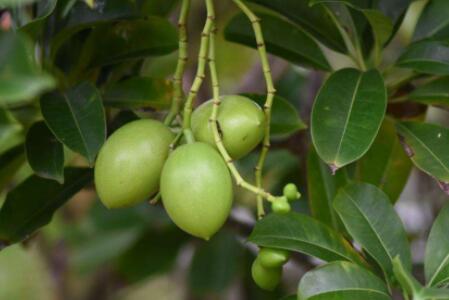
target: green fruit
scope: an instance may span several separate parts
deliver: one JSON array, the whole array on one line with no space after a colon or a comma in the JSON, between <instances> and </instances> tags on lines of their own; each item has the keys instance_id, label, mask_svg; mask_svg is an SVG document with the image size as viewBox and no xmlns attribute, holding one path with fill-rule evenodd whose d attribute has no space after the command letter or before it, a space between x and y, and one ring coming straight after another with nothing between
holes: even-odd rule
<instances>
[{"instance_id":1,"label":"green fruit","mask_svg":"<svg viewBox=\"0 0 449 300\"><path fill-rule=\"evenodd\" d=\"M105 206L109 208L114 208L128 206L141 202L149 197L157 191L163 165L169 153L169 146L174 137L170 130L165 125L158 121L146 119L131 122L121 127L110 136L100 151L95 166L95 183L98 195Z\"/></svg>"},{"instance_id":2,"label":"green fruit","mask_svg":"<svg viewBox=\"0 0 449 300\"><path fill-rule=\"evenodd\" d=\"M285 250L281 249L266 248L262 248L259 253L258 256L260 263L263 267L270 268L280 267L286 263L288 261L289 257L289 252Z\"/></svg>"},{"instance_id":3,"label":"green fruit","mask_svg":"<svg viewBox=\"0 0 449 300\"><path fill-rule=\"evenodd\" d=\"M289 203L288 202L286 197L285 196L277 198L272 204L271 207L273 212L276 213L282 214L290 212L291 208Z\"/></svg>"},{"instance_id":4,"label":"green fruit","mask_svg":"<svg viewBox=\"0 0 449 300\"><path fill-rule=\"evenodd\" d=\"M222 227L228 216L232 205L233 193L231 176L223 159L215 149L204 143L197 142L180 146L170 155L163 169L161 179L161 195L164 206L169 216L178 227L194 236L200 237L207 240Z\"/></svg>"},{"instance_id":5,"label":"green fruit","mask_svg":"<svg viewBox=\"0 0 449 300\"><path fill-rule=\"evenodd\" d=\"M217 118L224 145L226 149L232 158L237 159L243 157L256 147L261 141L264 135L265 118L262 110L257 103L248 98L237 95L230 95L221 97L222 102L219 109ZM212 126L209 120L213 107L213 100L209 100L197 108L192 115L192 129L196 140L207 143L215 147L215 143L213 135Z\"/></svg>"},{"instance_id":6,"label":"green fruit","mask_svg":"<svg viewBox=\"0 0 449 300\"><path fill-rule=\"evenodd\" d=\"M293 201L299 199L300 195L297 188L295 184L291 183L290 183L286 185L285 186L283 190L283 194L287 199L289 201Z\"/></svg>"},{"instance_id":7,"label":"green fruit","mask_svg":"<svg viewBox=\"0 0 449 300\"><path fill-rule=\"evenodd\" d=\"M256 258L252 265L252 277L256 284L262 289L270 291L274 290L279 283L281 279L282 275L282 267L268 268L264 267L261 263L259 258Z\"/></svg>"}]
</instances>

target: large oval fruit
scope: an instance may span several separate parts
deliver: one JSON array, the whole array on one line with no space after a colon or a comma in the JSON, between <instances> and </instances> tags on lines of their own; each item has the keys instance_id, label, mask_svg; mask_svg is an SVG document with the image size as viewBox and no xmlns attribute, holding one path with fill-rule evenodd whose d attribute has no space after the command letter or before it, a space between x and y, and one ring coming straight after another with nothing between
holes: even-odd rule
<instances>
[{"instance_id":1,"label":"large oval fruit","mask_svg":"<svg viewBox=\"0 0 449 300\"><path fill-rule=\"evenodd\" d=\"M190 234L207 240L220 229L229 215L232 204L233 194L231 177L224 160L214 148L204 143L197 142L178 147L169 157L165 164L162 172L160 189L163 203L168 214L176 225Z\"/></svg>"},{"instance_id":2,"label":"large oval fruit","mask_svg":"<svg viewBox=\"0 0 449 300\"><path fill-rule=\"evenodd\" d=\"M232 158L237 159L243 157L256 147L261 141L264 135L265 118L262 110L257 103L248 98L237 95L230 95L222 97L217 118L224 145L226 149ZM213 100L209 100L198 107L192 114L192 130L196 140L216 146L213 135L212 126L209 121L213 107Z\"/></svg>"},{"instance_id":3,"label":"large oval fruit","mask_svg":"<svg viewBox=\"0 0 449 300\"><path fill-rule=\"evenodd\" d=\"M100 151L95 166L95 184L99 197L106 207L110 208L114 208L132 205L140 202L146 199L157 191L163 165L169 153L169 146L174 137L170 130L165 125L158 121L146 119L131 122L121 127L110 136Z\"/></svg>"}]
</instances>

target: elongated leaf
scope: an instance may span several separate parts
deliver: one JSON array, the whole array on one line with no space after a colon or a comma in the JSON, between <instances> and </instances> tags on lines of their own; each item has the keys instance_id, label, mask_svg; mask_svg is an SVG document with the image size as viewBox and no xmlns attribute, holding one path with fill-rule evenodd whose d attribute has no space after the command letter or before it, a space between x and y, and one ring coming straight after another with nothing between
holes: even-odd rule
<instances>
[{"instance_id":1,"label":"elongated leaf","mask_svg":"<svg viewBox=\"0 0 449 300\"><path fill-rule=\"evenodd\" d=\"M44 25L46 20L49 16L56 8L57 0L42 0L37 3L36 8L36 17L32 20L26 24L22 24L20 31L26 32L32 37L36 38L36 37L42 29Z\"/></svg>"},{"instance_id":2,"label":"elongated leaf","mask_svg":"<svg viewBox=\"0 0 449 300\"><path fill-rule=\"evenodd\" d=\"M51 220L53 213L89 182L92 180L92 171L88 169L70 168L65 170L65 183L61 185L53 180L44 179L35 175L31 176L8 194L6 200L0 210L0 238L1 246L4 247L12 243L18 242L27 238L38 229L46 224Z\"/></svg>"},{"instance_id":3,"label":"elongated leaf","mask_svg":"<svg viewBox=\"0 0 449 300\"><path fill-rule=\"evenodd\" d=\"M442 105L446 106L449 105L449 76L445 76L432 81L424 85L419 87L409 94L409 98L410 100L430 105Z\"/></svg>"},{"instance_id":4,"label":"elongated leaf","mask_svg":"<svg viewBox=\"0 0 449 300\"><path fill-rule=\"evenodd\" d=\"M449 6L447 1L443 0L433 0L428 2L426 6L420 16L414 32L413 40L420 40L425 38L446 39L449 37L449 21L447 17L449 13Z\"/></svg>"},{"instance_id":5,"label":"elongated leaf","mask_svg":"<svg viewBox=\"0 0 449 300\"><path fill-rule=\"evenodd\" d=\"M385 192L393 203L397 201L408 179L411 170L412 164L410 160L405 153L396 132L394 122L390 119L386 118L381 127L379 133L370 149L357 164L357 178L362 182L370 183L376 186Z\"/></svg>"},{"instance_id":6,"label":"elongated leaf","mask_svg":"<svg viewBox=\"0 0 449 300\"><path fill-rule=\"evenodd\" d=\"M307 162L307 172L308 196L309 204L313 217L336 230L340 229L342 224L338 215L333 207L333 200L339 189L347 183L347 179L344 173L340 171L333 176L330 169L318 156L315 150L311 148L308 155Z\"/></svg>"},{"instance_id":7,"label":"elongated leaf","mask_svg":"<svg viewBox=\"0 0 449 300\"><path fill-rule=\"evenodd\" d=\"M392 21L386 16L378 10L370 9L366 9L361 11L365 16L369 23L372 29L372 33L374 38L374 54L377 61L380 61L381 57L381 52L383 47L389 40L393 32L394 27Z\"/></svg>"},{"instance_id":8,"label":"elongated leaf","mask_svg":"<svg viewBox=\"0 0 449 300\"><path fill-rule=\"evenodd\" d=\"M0 156L0 192L2 191L25 161L24 144L19 145L14 147L8 150Z\"/></svg>"},{"instance_id":9,"label":"elongated leaf","mask_svg":"<svg viewBox=\"0 0 449 300\"><path fill-rule=\"evenodd\" d=\"M259 13L258 16L261 20L261 24L264 38L266 45L268 51L293 63L322 70L329 70L330 66L317 43L298 27L275 16ZM232 19L228 24L225 30L225 36L228 40L256 48L256 42L251 24L247 17L243 14L239 14Z\"/></svg>"},{"instance_id":10,"label":"elongated leaf","mask_svg":"<svg viewBox=\"0 0 449 300\"><path fill-rule=\"evenodd\" d=\"M420 292L421 288L421 284L416 280L410 272L410 270L406 270L403 265L400 259L400 257L395 257L393 260L393 268L394 274L399 283L404 291L406 291L408 295L416 295Z\"/></svg>"},{"instance_id":11,"label":"elongated leaf","mask_svg":"<svg viewBox=\"0 0 449 300\"><path fill-rule=\"evenodd\" d=\"M449 291L448 289L438 288L429 288L425 287L420 290L419 297L420 295L421 299L436 300L449 300Z\"/></svg>"},{"instance_id":12,"label":"elongated leaf","mask_svg":"<svg viewBox=\"0 0 449 300\"><path fill-rule=\"evenodd\" d=\"M250 0L250 1L271 9L279 13L298 25L307 32L308 32L319 41L328 47L339 52L346 52L346 47L343 39L340 33L324 7L321 5L316 5L310 8L308 1L300 0Z\"/></svg>"},{"instance_id":13,"label":"elongated leaf","mask_svg":"<svg viewBox=\"0 0 449 300\"><path fill-rule=\"evenodd\" d=\"M63 146L54 136L45 123L42 121L34 124L28 131L26 141L26 153L29 164L36 174L44 178L53 179L63 184L64 179L64 157Z\"/></svg>"},{"instance_id":14,"label":"elongated leaf","mask_svg":"<svg viewBox=\"0 0 449 300\"><path fill-rule=\"evenodd\" d=\"M399 122L396 126L398 132L403 140L406 151L415 165L420 169L444 183L449 183L449 151L447 151L449 142L449 129L437 125L418 122Z\"/></svg>"},{"instance_id":15,"label":"elongated leaf","mask_svg":"<svg viewBox=\"0 0 449 300\"><path fill-rule=\"evenodd\" d=\"M426 249L425 263L424 265L426 281L429 286L437 286L445 284L449 281L449 240L447 235L447 231L449 224L449 205L445 205L434 222L427 242Z\"/></svg>"},{"instance_id":16,"label":"elongated leaf","mask_svg":"<svg viewBox=\"0 0 449 300\"><path fill-rule=\"evenodd\" d=\"M271 214L259 221L257 223L248 240L262 247L268 247L277 248L300 252L319 258L326 261L345 260L361 263L361 258L343 237L328 227L312 218L302 214L294 213L280 215L276 214Z\"/></svg>"},{"instance_id":17,"label":"elongated leaf","mask_svg":"<svg viewBox=\"0 0 449 300\"><path fill-rule=\"evenodd\" d=\"M328 164L337 169L358 159L369 149L381 125L386 109L386 90L381 76L378 71L372 70L364 73L354 69L343 69L332 74L322 87L315 101L311 118L311 132L313 142L319 156Z\"/></svg>"},{"instance_id":18,"label":"elongated leaf","mask_svg":"<svg viewBox=\"0 0 449 300\"><path fill-rule=\"evenodd\" d=\"M93 164L95 157L105 140L106 135L105 114L100 95L97 89L92 85L88 83L81 83L63 94L59 93L55 93L44 95L41 99L41 110L47 124L58 139L74 151L79 153L86 157L90 164Z\"/></svg>"},{"instance_id":19,"label":"elongated leaf","mask_svg":"<svg viewBox=\"0 0 449 300\"><path fill-rule=\"evenodd\" d=\"M311 300L315 299L324 300L348 300L353 299L376 300L386 300L391 299L386 286L379 278L367 270L357 265L347 262L336 262L330 263L306 273L301 279L298 288L298 300Z\"/></svg>"},{"instance_id":20,"label":"elongated leaf","mask_svg":"<svg viewBox=\"0 0 449 300\"><path fill-rule=\"evenodd\" d=\"M401 67L413 69L415 71L428 74L447 75L449 74L449 42L441 41L422 41L410 45L400 57L397 62L397 65Z\"/></svg>"},{"instance_id":21,"label":"elongated leaf","mask_svg":"<svg viewBox=\"0 0 449 300\"><path fill-rule=\"evenodd\" d=\"M0 31L0 105L14 104L26 101L36 96L44 91L54 87L55 83L51 76L41 71L33 56L33 46L31 41L24 34Z\"/></svg>"},{"instance_id":22,"label":"elongated leaf","mask_svg":"<svg viewBox=\"0 0 449 300\"><path fill-rule=\"evenodd\" d=\"M0 8L9 7L14 7L29 4L38 0L0 0Z\"/></svg>"},{"instance_id":23,"label":"elongated leaf","mask_svg":"<svg viewBox=\"0 0 449 300\"><path fill-rule=\"evenodd\" d=\"M295 107L285 99L279 96L275 96L273 102L271 114L270 131L271 137L278 138L287 136L292 134L296 132L307 128L307 126L300 117ZM263 108L266 99L266 95L250 94L242 94L247 97L248 97L258 103Z\"/></svg>"},{"instance_id":24,"label":"elongated leaf","mask_svg":"<svg viewBox=\"0 0 449 300\"><path fill-rule=\"evenodd\" d=\"M21 135L23 130L23 126L17 121L9 111L0 108L0 145L4 145L8 144L11 139L13 139L17 136ZM0 152L3 147L0 146Z\"/></svg>"},{"instance_id":25,"label":"elongated leaf","mask_svg":"<svg viewBox=\"0 0 449 300\"><path fill-rule=\"evenodd\" d=\"M396 213L387 196L381 190L370 184L360 183L354 183L341 188L334 201L334 206L341 218L351 236L375 259L386 275L393 276L392 264L393 258L399 255L404 266L407 270L411 270L411 257L408 240L401 221Z\"/></svg>"},{"instance_id":26,"label":"elongated leaf","mask_svg":"<svg viewBox=\"0 0 449 300\"><path fill-rule=\"evenodd\" d=\"M171 85L168 81L160 79L154 79L146 77L135 77L113 84L106 89L103 97L105 105L114 107L125 108L143 108L148 107L156 109L161 109L169 107L171 99Z\"/></svg>"}]
</instances>

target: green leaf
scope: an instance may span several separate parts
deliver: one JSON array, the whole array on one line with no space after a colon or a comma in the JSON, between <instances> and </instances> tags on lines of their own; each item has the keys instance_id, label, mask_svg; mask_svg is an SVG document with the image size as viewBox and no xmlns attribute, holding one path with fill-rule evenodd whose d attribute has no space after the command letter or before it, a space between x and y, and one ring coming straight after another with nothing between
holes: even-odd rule
<instances>
[{"instance_id":1,"label":"green leaf","mask_svg":"<svg viewBox=\"0 0 449 300\"><path fill-rule=\"evenodd\" d=\"M103 96L104 104L107 106L122 108L145 108L162 109L170 106L172 91L171 85L169 81L161 79L154 79L147 77L133 77L108 86L105 91Z\"/></svg>"},{"instance_id":2,"label":"green leaf","mask_svg":"<svg viewBox=\"0 0 449 300\"><path fill-rule=\"evenodd\" d=\"M248 240L262 247L267 247L284 249L299 252L319 258L326 261L346 260L362 264L362 261L360 257L346 240L342 236L325 225L306 215L295 213L290 213L286 214L271 214L262 219L257 222L255 227Z\"/></svg>"},{"instance_id":3,"label":"green leaf","mask_svg":"<svg viewBox=\"0 0 449 300\"><path fill-rule=\"evenodd\" d=\"M23 126L17 121L9 111L4 109L0 108L0 145L5 145L9 143L9 141L22 134L23 130ZM4 148L0 146L0 152Z\"/></svg>"},{"instance_id":4,"label":"green leaf","mask_svg":"<svg viewBox=\"0 0 449 300\"><path fill-rule=\"evenodd\" d=\"M432 81L417 88L409 94L409 99L413 101L429 105L440 105L449 106L449 76L445 76Z\"/></svg>"},{"instance_id":5,"label":"green leaf","mask_svg":"<svg viewBox=\"0 0 449 300\"><path fill-rule=\"evenodd\" d=\"M36 17L32 20L25 24L22 24L22 26L19 30L28 34L35 39L37 35L41 32L44 26L46 21L56 8L57 0L40 0L36 5Z\"/></svg>"},{"instance_id":6,"label":"green leaf","mask_svg":"<svg viewBox=\"0 0 449 300\"><path fill-rule=\"evenodd\" d=\"M387 98L383 80L377 69L366 72L361 72L355 69L342 69L332 74L324 84L317 96L313 108L311 118L311 131L313 143L319 156L335 170L358 159L366 153L374 140L380 127L385 114Z\"/></svg>"},{"instance_id":7,"label":"green leaf","mask_svg":"<svg viewBox=\"0 0 449 300\"><path fill-rule=\"evenodd\" d=\"M26 101L55 86L55 82L51 76L41 71L34 58L34 49L31 40L23 34L17 33L0 31L0 106L20 103Z\"/></svg>"},{"instance_id":8,"label":"green leaf","mask_svg":"<svg viewBox=\"0 0 449 300\"><path fill-rule=\"evenodd\" d=\"M374 55L376 60L379 61L381 60L381 54L383 46L388 42L393 32L394 27L391 19L386 16L381 12L377 10L371 9L366 9L361 11L365 16L369 23L372 29L372 33L374 38Z\"/></svg>"},{"instance_id":9,"label":"green leaf","mask_svg":"<svg viewBox=\"0 0 449 300\"><path fill-rule=\"evenodd\" d=\"M36 0L0 0L0 7L2 8L11 7L15 7L24 5L32 3L38 1Z\"/></svg>"},{"instance_id":10,"label":"green leaf","mask_svg":"<svg viewBox=\"0 0 449 300\"><path fill-rule=\"evenodd\" d=\"M14 147L10 149L1 155L0 156L0 192L2 192L5 187L8 183L25 161L24 144L19 145Z\"/></svg>"},{"instance_id":11,"label":"green leaf","mask_svg":"<svg viewBox=\"0 0 449 300\"><path fill-rule=\"evenodd\" d=\"M428 286L438 286L446 284L449 280L449 241L447 233L447 229L449 228L449 205L445 205L434 222L427 241L424 267L426 280Z\"/></svg>"},{"instance_id":12,"label":"green leaf","mask_svg":"<svg viewBox=\"0 0 449 300\"><path fill-rule=\"evenodd\" d=\"M448 289L438 288L429 288L425 287L420 290L419 295L422 298L418 298L416 299L436 300L448 300L449 298L449 291Z\"/></svg>"},{"instance_id":13,"label":"green leaf","mask_svg":"<svg viewBox=\"0 0 449 300\"><path fill-rule=\"evenodd\" d=\"M334 197L339 189L347 183L347 179L344 173L340 171L333 175L330 169L318 156L313 147L312 146L308 153L307 164L307 171L308 197L310 209L313 217L336 230L340 230L342 225L339 217L332 205Z\"/></svg>"},{"instance_id":14,"label":"green leaf","mask_svg":"<svg viewBox=\"0 0 449 300\"><path fill-rule=\"evenodd\" d=\"M330 48L339 52L346 52L346 47L343 39L340 33L324 7L321 5L316 5L310 8L308 1L288 0L250 0L250 1L271 9L279 13L298 25L320 42Z\"/></svg>"},{"instance_id":15,"label":"green leaf","mask_svg":"<svg viewBox=\"0 0 449 300\"><path fill-rule=\"evenodd\" d=\"M284 98L276 95L273 100L271 119L270 126L270 131L271 137L278 138L288 136L300 130L306 129L307 125L303 122L294 106ZM263 107L266 99L266 95L252 94L242 94L247 97L248 97L259 104L261 108Z\"/></svg>"},{"instance_id":16,"label":"green leaf","mask_svg":"<svg viewBox=\"0 0 449 300\"><path fill-rule=\"evenodd\" d=\"M395 125L400 135L407 153L415 165L420 169L444 183L449 183L449 153L447 150L449 146L449 129L437 125L418 122L399 122Z\"/></svg>"},{"instance_id":17,"label":"green leaf","mask_svg":"<svg viewBox=\"0 0 449 300\"><path fill-rule=\"evenodd\" d=\"M425 38L446 39L449 37L449 21L447 17L449 13L449 6L447 0L433 0L428 2L421 14L415 29L413 39L416 40L420 40Z\"/></svg>"},{"instance_id":18,"label":"green leaf","mask_svg":"<svg viewBox=\"0 0 449 300\"><path fill-rule=\"evenodd\" d=\"M34 124L28 131L26 139L26 153L28 162L35 173L44 178L53 179L63 184L64 179L64 155L63 146L54 136L43 121Z\"/></svg>"},{"instance_id":19,"label":"green leaf","mask_svg":"<svg viewBox=\"0 0 449 300\"><path fill-rule=\"evenodd\" d=\"M104 110L99 92L94 86L89 83L84 82L76 86L64 93L53 93L44 95L40 100L42 113L48 126L60 141L74 151L79 153L86 157L90 164L92 165L99 150L106 138L106 132L105 115Z\"/></svg>"},{"instance_id":20,"label":"green leaf","mask_svg":"<svg viewBox=\"0 0 449 300\"><path fill-rule=\"evenodd\" d=\"M21 241L27 238L41 227L49 223L54 212L59 208L81 189L92 180L93 175L91 169L71 168L67 168L64 175L65 183L61 185L53 180L45 179L34 175L30 177L9 192L5 201L0 210L0 241L2 247Z\"/></svg>"},{"instance_id":21,"label":"green leaf","mask_svg":"<svg viewBox=\"0 0 449 300\"><path fill-rule=\"evenodd\" d=\"M400 67L413 69L414 71L428 74L445 75L449 75L449 42L443 41L422 41L410 45L398 59L397 64Z\"/></svg>"},{"instance_id":22,"label":"green leaf","mask_svg":"<svg viewBox=\"0 0 449 300\"><path fill-rule=\"evenodd\" d=\"M399 255L402 262L407 270L411 270L411 255L408 240L401 221L390 202L386 194L379 189L371 184L359 183L352 183L339 190L334 202L334 206L341 218L349 234L372 256L382 269L387 276L393 275L392 264L393 258Z\"/></svg>"},{"instance_id":23,"label":"green leaf","mask_svg":"<svg viewBox=\"0 0 449 300\"><path fill-rule=\"evenodd\" d=\"M396 133L394 121L386 117L377 136L369 151L357 162L357 179L362 182L370 183L376 186L385 192L393 203L397 201L408 179L411 170L412 164L403 149L400 141Z\"/></svg>"},{"instance_id":24,"label":"green leaf","mask_svg":"<svg viewBox=\"0 0 449 300\"><path fill-rule=\"evenodd\" d=\"M122 21L112 24L103 24L96 27L89 36L85 44L81 58L83 62L82 66L89 67L95 67L112 64L131 59L140 58L155 55L162 55L170 53L177 49L178 45L178 41L177 32L174 26L167 20L161 17L151 16L144 20L132 20Z\"/></svg>"},{"instance_id":25,"label":"green leaf","mask_svg":"<svg viewBox=\"0 0 449 300\"><path fill-rule=\"evenodd\" d=\"M330 66L324 55L316 42L305 33L298 27L273 15L261 14L257 14L261 21L261 26L267 50L268 51L293 63L322 70L330 70ZM240 43L255 48L257 47L256 42L251 24L247 17L243 13L233 17L227 25L224 33L227 40Z\"/></svg>"},{"instance_id":26,"label":"green leaf","mask_svg":"<svg viewBox=\"0 0 449 300\"><path fill-rule=\"evenodd\" d=\"M404 290L408 293L407 294L415 296L419 293L421 289L421 285L413 276L410 272L411 271L405 269L399 256L398 256L393 259L393 268L394 274L397 280L401 286L403 290ZM415 299L423 299L418 297Z\"/></svg>"},{"instance_id":27,"label":"green leaf","mask_svg":"<svg viewBox=\"0 0 449 300\"><path fill-rule=\"evenodd\" d=\"M354 299L375 300L391 300L387 287L379 278L367 270L357 265L347 262L334 262L317 268L306 273L301 279L298 288L298 300L350 300Z\"/></svg>"},{"instance_id":28,"label":"green leaf","mask_svg":"<svg viewBox=\"0 0 449 300\"><path fill-rule=\"evenodd\" d=\"M238 273L242 260L244 252L242 247L233 234L226 232L221 232L209 241L201 244L195 253L192 262L188 278L190 287L195 295L201 295L213 293L218 294L226 289L233 281Z\"/></svg>"}]
</instances>

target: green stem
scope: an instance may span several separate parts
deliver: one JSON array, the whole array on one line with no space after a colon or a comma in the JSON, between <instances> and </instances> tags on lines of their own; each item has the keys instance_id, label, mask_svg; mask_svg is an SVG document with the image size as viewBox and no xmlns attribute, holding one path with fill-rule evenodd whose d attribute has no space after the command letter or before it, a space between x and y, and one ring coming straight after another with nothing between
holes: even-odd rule
<instances>
[{"instance_id":1,"label":"green stem","mask_svg":"<svg viewBox=\"0 0 449 300\"><path fill-rule=\"evenodd\" d=\"M277 198L260 187L252 185L243 179L234 164L232 159L225 148L218 129L218 123L217 118L219 105L221 104L219 85L215 59L215 28L214 26L210 33L208 63L210 72L213 95L213 109L209 121L211 124L215 142L218 149L225 161L237 185L254 193L263 201L264 198L272 203ZM205 0L208 14L211 20L214 20L215 16L213 0Z\"/></svg>"},{"instance_id":2,"label":"green stem","mask_svg":"<svg viewBox=\"0 0 449 300\"><path fill-rule=\"evenodd\" d=\"M266 122L264 130L264 138L261 151L255 170L255 175L256 185L258 188L262 188L262 177L263 169L267 154L270 147L270 134L271 110L274 97L276 91L274 85L269 64L263 35L260 23L260 19L240 0L233 0L237 6L241 9L251 22L256 40L257 47L263 70L263 72L267 89L267 95L264 107L263 106ZM265 213L264 211L262 198L259 194L257 197L257 206L258 218L262 218Z\"/></svg>"},{"instance_id":3,"label":"green stem","mask_svg":"<svg viewBox=\"0 0 449 300\"><path fill-rule=\"evenodd\" d=\"M183 76L188 58L188 48L187 21L190 5L190 0L182 0L182 4L179 18L178 22L179 34L179 40L178 59L176 68L175 73L172 80L173 84L173 94L171 106L170 110L164 121L165 125L170 125L179 113L180 109L183 99Z\"/></svg>"}]
</instances>

